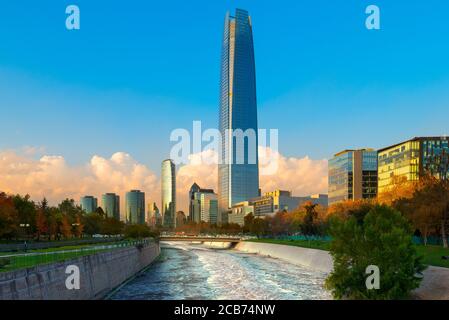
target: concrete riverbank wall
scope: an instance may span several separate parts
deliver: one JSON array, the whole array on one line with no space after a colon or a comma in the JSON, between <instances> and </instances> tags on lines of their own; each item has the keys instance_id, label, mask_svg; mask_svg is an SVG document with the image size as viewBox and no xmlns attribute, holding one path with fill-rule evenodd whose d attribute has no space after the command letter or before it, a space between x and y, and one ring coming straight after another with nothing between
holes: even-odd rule
<instances>
[{"instance_id":1,"label":"concrete riverbank wall","mask_svg":"<svg viewBox=\"0 0 449 320\"><path fill-rule=\"evenodd\" d=\"M281 259L290 263L305 266L314 270L318 270L323 272L330 273L333 268L333 261L331 256L327 251L297 247L293 246L264 243L248 242L241 242L236 245L235 249L245 252L254 253ZM445 268L430 266L423 272L424 277L419 288L413 292L413 297L417 299L430 300L449 300L449 268Z\"/></svg>"},{"instance_id":2,"label":"concrete riverbank wall","mask_svg":"<svg viewBox=\"0 0 449 320\"><path fill-rule=\"evenodd\" d=\"M100 299L113 289L153 262L160 255L160 248L159 243L151 242L143 246L134 246L90 255L62 262L36 266L31 268L8 272L0 272L0 300L79 300ZM66 286L66 279L71 274L66 274L66 268L70 265L78 266L80 273L80 288L69 290Z\"/></svg>"},{"instance_id":3,"label":"concrete riverbank wall","mask_svg":"<svg viewBox=\"0 0 449 320\"><path fill-rule=\"evenodd\" d=\"M281 259L294 264L305 266L311 269L329 273L333 270L333 261L331 256L327 251L284 245L253 242L241 242L236 245L235 249L250 253L255 253L263 255Z\"/></svg>"}]
</instances>

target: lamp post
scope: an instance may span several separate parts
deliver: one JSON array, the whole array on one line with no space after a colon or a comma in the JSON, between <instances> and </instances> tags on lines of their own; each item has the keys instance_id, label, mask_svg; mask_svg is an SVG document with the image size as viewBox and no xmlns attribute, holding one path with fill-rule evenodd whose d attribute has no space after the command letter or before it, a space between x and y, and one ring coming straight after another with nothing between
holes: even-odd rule
<instances>
[{"instance_id":1,"label":"lamp post","mask_svg":"<svg viewBox=\"0 0 449 320\"><path fill-rule=\"evenodd\" d=\"M22 228L23 228L23 229L25 233L26 238L28 238L28 233L27 231L30 226L30 224L28 223L22 223L18 225Z\"/></svg>"}]
</instances>

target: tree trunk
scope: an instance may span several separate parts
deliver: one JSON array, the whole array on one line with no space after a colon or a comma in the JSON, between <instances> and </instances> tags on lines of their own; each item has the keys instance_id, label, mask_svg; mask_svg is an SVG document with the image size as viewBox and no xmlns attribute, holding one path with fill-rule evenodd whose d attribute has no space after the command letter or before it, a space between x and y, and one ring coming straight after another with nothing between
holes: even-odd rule
<instances>
[{"instance_id":1,"label":"tree trunk","mask_svg":"<svg viewBox=\"0 0 449 320\"><path fill-rule=\"evenodd\" d=\"M423 236L424 246L427 246L427 236L428 232L427 227L426 225L424 228Z\"/></svg>"},{"instance_id":2,"label":"tree trunk","mask_svg":"<svg viewBox=\"0 0 449 320\"><path fill-rule=\"evenodd\" d=\"M441 222L441 233L443 242L443 246L444 248L448 248L448 241L445 230L445 222L446 222L444 218Z\"/></svg>"}]
</instances>

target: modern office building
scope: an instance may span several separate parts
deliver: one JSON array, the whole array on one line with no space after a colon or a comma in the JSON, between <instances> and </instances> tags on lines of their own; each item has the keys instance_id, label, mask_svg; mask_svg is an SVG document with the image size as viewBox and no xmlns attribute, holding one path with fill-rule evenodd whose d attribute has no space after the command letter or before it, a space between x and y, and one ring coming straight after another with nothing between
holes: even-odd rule
<instances>
[{"instance_id":1,"label":"modern office building","mask_svg":"<svg viewBox=\"0 0 449 320\"><path fill-rule=\"evenodd\" d=\"M224 29L222 44L220 92L219 128L222 138L222 144L219 157L218 174L218 202L219 206L218 219L219 224L226 223L228 210L235 204L258 196L259 186L258 160L257 113L255 67L252 27L251 19L246 10L236 9L235 16L231 16L228 11L225 18ZM247 135L245 139L236 137L237 132L243 132Z\"/></svg>"},{"instance_id":2,"label":"modern office building","mask_svg":"<svg viewBox=\"0 0 449 320\"><path fill-rule=\"evenodd\" d=\"M102 195L102 208L105 213L107 217L111 217L120 220L120 197L114 193L107 193Z\"/></svg>"},{"instance_id":3,"label":"modern office building","mask_svg":"<svg viewBox=\"0 0 449 320\"><path fill-rule=\"evenodd\" d=\"M176 228L176 179L175 164L171 159L167 159L162 162L161 184L162 192L162 213L163 223L164 227L172 228Z\"/></svg>"},{"instance_id":4,"label":"modern office building","mask_svg":"<svg viewBox=\"0 0 449 320\"><path fill-rule=\"evenodd\" d=\"M425 174L431 175L439 179L448 179L449 175L449 147L448 143L449 139L446 137L418 137L378 150L378 193L381 194L389 189L393 186L395 181L404 179L410 181L416 181ZM395 176L399 180L394 180Z\"/></svg>"},{"instance_id":5,"label":"modern office building","mask_svg":"<svg viewBox=\"0 0 449 320\"><path fill-rule=\"evenodd\" d=\"M189 220L196 223L203 222L207 222L213 224L218 224L218 205L217 194L215 194L213 189L204 189L199 187L195 182L190 189L189 194L190 203L189 204Z\"/></svg>"},{"instance_id":6,"label":"modern office building","mask_svg":"<svg viewBox=\"0 0 449 320\"><path fill-rule=\"evenodd\" d=\"M81 207L84 212L87 213L92 213L96 211L98 207L98 203L97 198L88 195L86 196L81 197L80 202Z\"/></svg>"},{"instance_id":7,"label":"modern office building","mask_svg":"<svg viewBox=\"0 0 449 320\"><path fill-rule=\"evenodd\" d=\"M125 204L126 222L130 224L145 224L145 193L138 190L132 190L126 193Z\"/></svg>"},{"instance_id":8,"label":"modern office building","mask_svg":"<svg viewBox=\"0 0 449 320\"><path fill-rule=\"evenodd\" d=\"M346 200L354 200L374 198L377 196L377 151L370 149L361 149L357 150L345 150L336 154L329 160L328 167L329 172L328 181L328 201L329 205L338 202Z\"/></svg>"}]
</instances>

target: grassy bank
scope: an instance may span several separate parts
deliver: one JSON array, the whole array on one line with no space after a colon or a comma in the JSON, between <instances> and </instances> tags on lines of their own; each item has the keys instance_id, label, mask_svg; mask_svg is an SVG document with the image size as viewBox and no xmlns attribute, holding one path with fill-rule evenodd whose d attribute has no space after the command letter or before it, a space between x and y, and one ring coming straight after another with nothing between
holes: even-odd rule
<instances>
[{"instance_id":1,"label":"grassy bank","mask_svg":"<svg viewBox=\"0 0 449 320\"><path fill-rule=\"evenodd\" d=\"M329 251L330 246L330 242L322 240L291 240L271 239L253 239L247 241L254 242L268 243L275 244L286 245L302 247L307 248L317 249Z\"/></svg>"},{"instance_id":2,"label":"grassy bank","mask_svg":"<svg viewBox=\"0 0 449 320\"><path fill-rule=\"evenodd\" d=\"M423 263L427 265L439 266L442 267L449 268L449 260L444 260L440 258L443 256L449 256L449 250L447 247L446 249L441 246L427 245L429 246L417 245L416 246L419 255L423 256ZM307 248L317 249L329 251L330 247L330 242L322 240L291 240L269 239L256 239L252 240L247 240L253 242L270 243L275 244L295 246Z\"/></svg>"},{"instance_id":3,"label":"grassy bank","mask_svg":"<svg viewBox=\"0 0 449 320\"><path fill-rule=\"evenodd\" d=\"M101 252L113 250L120 248L132 246L137 244L137 241L119 241L112 243L106 243L86 245L68 246L34 250L30 250L26 252L19 252L15 253L7 252L0 253L0 272L4 272L19 269L31 267L38 265L64 261L66 260L80 257L90 255Z\"/></svg>"},{"instance_id":4,"label":"grassy bank","mask_svg":"<svg viewBox=\"0 0 449 320\"><path fill-rule=\"evenodd\" d=\"M37 265L46 264L63 261L75 258L89 255L97 253L102 251L106 251L109 249L93 249L95 250L83 251L79 250L77 251L63 252L59 251L48 253L32 254L20 255L9 257L0 257L0 265L2 264L2 260L7 259L7 263L4 267L0 268L0 272L5 272L19 269L32 267Z\"/></svg>"}]
</instances>

